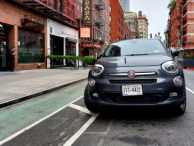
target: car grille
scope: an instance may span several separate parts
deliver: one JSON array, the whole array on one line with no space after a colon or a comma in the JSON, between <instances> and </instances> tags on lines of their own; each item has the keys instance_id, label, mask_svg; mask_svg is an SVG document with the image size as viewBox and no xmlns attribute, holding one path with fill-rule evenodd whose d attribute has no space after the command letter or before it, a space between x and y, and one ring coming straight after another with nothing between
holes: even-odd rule
<instances>
[{"instance_id":1,"label":"car grille","mask_svg":"<svg viewBox=\"0 0 194 146\"><path fill-rule=\"evenodd\" d=\"M110 102L121 103L156 103L161 102L165 100L165 94L161 93L153 93L155 94L151 93L153 94L149 93L144 93L144 95L142 96L121 96L121 94L119 93L103 93L103 97L105 101L106 100Z\"/></svg>"},{"instance_id":2,"label":"car grille","mask_svg":"<svg viewBox=\"0 0 194 146\"><path fill-rule=\"evenodd\" d=\"M112 84L126 84L137 83L141 84L150 83L156 83L157 80L155 79L134 79L132 80L110 80L108 81Z\"/></svg>"}]
</instances>

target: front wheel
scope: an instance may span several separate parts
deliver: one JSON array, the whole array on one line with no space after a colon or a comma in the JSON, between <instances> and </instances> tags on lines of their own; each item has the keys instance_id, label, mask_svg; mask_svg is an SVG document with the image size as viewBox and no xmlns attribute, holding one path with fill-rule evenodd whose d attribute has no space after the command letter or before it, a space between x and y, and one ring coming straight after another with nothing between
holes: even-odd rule
<instances>
[{"instance_id":1,"label":"front wheel","mask_svg":"<svg viewBox=\"0 0 194 146\"><path fill-rule=\"evenodd\" d=\"M84 101L86 106L90 111L95 113L100 112L100 107L98 107L91 102L89 98L89 93L88 86L86 86L84 94Z\"/></svg>"},{"instance_id":2,"label":"front wheel","mask_svg":"<svg viewBox=\"0 0 194 146\"><path fill-rule=\"evenodd\" d=\"M176 107L176 111L178 115L183 115L185 113L186 109L186 98L185 96L184 102Z\"/></svg>"}]
</instances>

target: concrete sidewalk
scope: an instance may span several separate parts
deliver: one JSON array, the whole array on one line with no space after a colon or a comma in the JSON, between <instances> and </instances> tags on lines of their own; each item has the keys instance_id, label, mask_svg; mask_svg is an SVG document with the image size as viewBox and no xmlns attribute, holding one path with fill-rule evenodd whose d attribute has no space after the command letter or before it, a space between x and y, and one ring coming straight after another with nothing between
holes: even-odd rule
<instances>
[{"instance_id":1,"label":"concrete sidewalk","mask_svg":"<svg viewBox=\"0 0 194 146\"><path fill-rule=\"evenodd\" d=\"M61 69L47 69L27 70L23 71L7 72L0 72L0 107L3 105L8 104L12 102L16 102L22 99L29 98L33 96L37 96L66 86L83 80L87 78L89 70L89 68L85 69L81 68L79 70Z\"/></svg>"}]
</instances>

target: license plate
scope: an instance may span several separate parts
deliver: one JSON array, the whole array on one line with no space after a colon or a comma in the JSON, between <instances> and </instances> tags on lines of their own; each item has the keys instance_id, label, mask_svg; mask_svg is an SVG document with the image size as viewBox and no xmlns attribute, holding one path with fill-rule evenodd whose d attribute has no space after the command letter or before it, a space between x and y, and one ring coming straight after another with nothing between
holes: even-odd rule
<instances>
[{"instance_id":1,"label":"license plate","mask_svg":"<svg viewBox=\"0 0 194 146\"><path fill-rule=\"evenodd\" d=\"M142 91L142 85L124 85L126 86L122 86L122 95L125 96L133 96L142 95L143 94Z\"/></svg>"}]
</instances>

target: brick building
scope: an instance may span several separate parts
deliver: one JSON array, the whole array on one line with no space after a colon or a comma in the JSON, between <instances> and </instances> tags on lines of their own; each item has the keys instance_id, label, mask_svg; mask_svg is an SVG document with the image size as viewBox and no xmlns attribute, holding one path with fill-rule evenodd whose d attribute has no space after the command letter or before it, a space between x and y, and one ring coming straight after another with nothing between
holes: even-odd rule
<instances>
[{"instance_id":1,"label":"brick building","mask_svg":"<svg viewBox=\"0 0 194 146\"><path fill-rule=\"evenodd\" d=\"M41 68L45 68L49 61L45 59L47 54L56 55L65 55L66 50L76 49L76 43L77 41L75 36L78 31L75 24L75 0L8 0L10 1L1 0L0 3L0 53L0 70L9 70L9 47L16 47L16 52L14 64L16 70L36 69L38 65L41 65ZM74 37L71 35L75 33ZM56 44L59 42L60 46ZM61 28L58 30L55 28ZM66 30L70 30L69 32ZM74 43L75 45L71 45ZM74 48L70 47L74 46Z\"/></svg>"},{"instance_id":2,"label":"brick building","mask_svg":"<svg viewBox=\"0 0 194 146\"><path fill-rule=\"evenodd\" d=\"M168 34L168 46L173 47L174 47L193 48L194 46L194 6L194 0L177 0L175 5L174 5L170 11L169 16L170 14L170 18L168 26L166 33Z\"/></svg>"},{"instance_id":3,"label":"brick building","mask_svg":"<svg viewBox=\"0 0 194 146\"><path fill-rule=\"evenodd\" d=\"M82 56L96 56L99 52L103 51L105 43L109 43L109 1L105 0L78 0L77 9L78 10L76 14L77 18L77 26L81 28L79 33L82 34L82 31L85 31L89 34L86 36L82 36L80 35L80 45L79 49L81 57ZM78 8L80 4L81 8Z\"/></svg>"},{"instance_id":4,"label":"brick building","mask_svg":"<svg viewBox=\"0 0 194 146\"><path fill-rule=\"evenodd\" d=\"M130 29L127 25L127 24L124 23L124 12L118 0L111 0L110 3L110 18L109 16L110 24L110 42L118 41L119 40L123 40L128 38L129 40L130 36Z\"/></svg>"}]
</instances>

